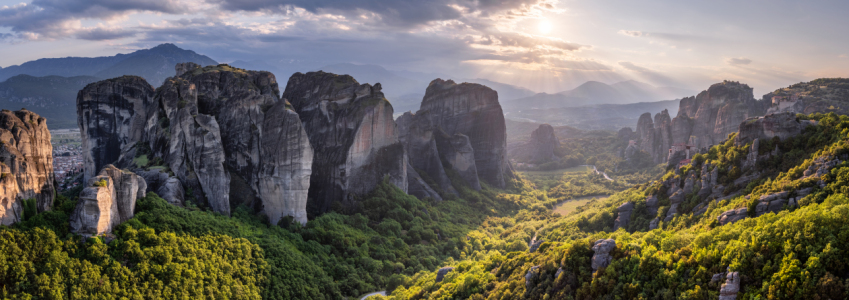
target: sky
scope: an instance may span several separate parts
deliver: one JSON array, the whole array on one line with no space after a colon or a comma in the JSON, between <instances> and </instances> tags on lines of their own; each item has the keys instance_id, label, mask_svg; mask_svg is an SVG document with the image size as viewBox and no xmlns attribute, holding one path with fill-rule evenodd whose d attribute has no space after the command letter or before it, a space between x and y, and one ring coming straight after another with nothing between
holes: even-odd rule
<instances>
[{"instance_id":1,"label":"sky","mask_svg":"<svg viewBox=\"0 0 849 300\"><path fill-rule=\"evenodd\" d=\"M849 77L849 17L849 1L719 0L714 1L590 0L251 0L0 0L0 68L40 58L76 56L107 56L170 43L201 53L221 62L262 60L320 65L335 63L375 64L391 70L444 74L461 78L482 78L524 87L534 91L552 93L571 89L589 80L611 83L631 79L655 85L704 90L712 83L735 79L755 88L755 97L789 84L824 77Z\"/></svg>"}]
</instances>

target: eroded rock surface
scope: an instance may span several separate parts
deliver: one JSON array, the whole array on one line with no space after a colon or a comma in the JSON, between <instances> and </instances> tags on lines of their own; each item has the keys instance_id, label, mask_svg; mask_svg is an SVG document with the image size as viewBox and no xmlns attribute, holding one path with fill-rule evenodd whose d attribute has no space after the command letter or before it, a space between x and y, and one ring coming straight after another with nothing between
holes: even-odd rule
<instances>
[{"instance_id":1,"label":"eroded rock surface","mask_svg":"<svg viewBox=\"0 0 849 300\"><path fill-rule=\"evenodd\" d=\"M45 119L30 111L24 109L14 112L7 110L0 111L0 225L10 225L22 220L23 200L28 199L36 199L38 212L52 209L54 197L54 176L51 137Z\"/></svg>"},{"instance_id":2,"label":"eroded rock surface","mask_svg":"<svg viewBox=\"0 0 849 300\"><path fill-rule=\"evenodd\" d=\"M421 172L436 184L436 188L440 189L444 193L458 194L451 182L444 168L437 143L437 135L443 135L443 133L431 123L425 111L416 115L410 112L406 112L396 120L398 128L399 138L402 143L407 154L410 165L414 168L413 172ZM418 186L418 179L415 177L420 177L420 173L411 178L408 174L408 193L411 187L416 191L409 194L422 198L427 196L421 192L428 189Z\"/></svg>"},{"instance_id":3,"label":"eroded rock surface","mask_svg":"<svg viewBox=\"0 0 849 300\"><path fill-rule=\"evenodd\" d=\"M399 140L392 106L382 93L380 84L360 84L350 75L338 75L319 71L304 74L296 72L288 81L283 97L289 100L303 123L310 143L315 152L309 191L309 196L313 201L308 205L310 213L323 213L330 209L332 203L338 201L351 205L355 195L363 195L369 192L387 175L390 183L407 192L407 160L403 145Z\"/></svg>"},{"instance_id":4,"label":"eroded rock surface","mask_svg":"<svg viewBox=\"0 0 849 300\"><path fill-rule=\"evenodd\" d=\"M735 300L740 289L740 280L738 272L728 272L726 276L726 282L722 286L720 292L719 300Z\"/></svg>"},{"instance_id":5,"label":"eroded rock surface","mask_svg":"<svg viewBox=\"0 0 849 300\"><path fill-rule=\"evenodd\" d=\"M635 206L634 202L626 202L618 207L618 215L614 223L614 231L625 227L629 224L632 212Z\"/></svg>"},{"instance_id":6,"label":"eroded rock surface","mask_svg":"<svg viewBox=\"0 0 849 300\"><path fill-rule=\"evenodd\" d=\"M88 235L97 235L111 232L114 227L128 220L133 217L137 198L144 198L147 185L143 178L131 172L118 169L112 165L106 165L97 176L91 178L81 193L76 207L70 217L70 226L73 232Z\"/></svg>"},{"instance_id":7,"label":"eroded rock surface","mask_svg":"<svg viewBox=\"0 0 849 300\"><path fill-rule=\"evenodd\" d=\"M437 275L435 281L437 283L442 281L447 274L455 269L454 267L442 267L444 268L440 268L437 272Z\"/></svg>"},{"instance_id":8,"label":"eroded rock surface","mask_svg":"<svg viewBox=\"0 0 849 300\"><path fill-rule=\"evenodd\" d=\"M592 248L594 252L591 262L591 266L594 272L601 268L607 267L612 260L612 258L609 253L616 247L616 243L614 239L603 239L595 242Z\"/></svg>"},{"instance_id":9,"label":"eroded rock surface","mask_svg":"<svg viewBox=\"0 0 849 300\"><path fill-rule=\"evenodd\" d=\"M798 120L795 114L790 112L772 114L761 117L749 119L739 124L739 132L735 140L735 145L739 146L744 145L757 139L766 140L777 137L781 140L801 134L803 129L814 124L812 121L804 120Z\"/></svg>"}]
</instances>

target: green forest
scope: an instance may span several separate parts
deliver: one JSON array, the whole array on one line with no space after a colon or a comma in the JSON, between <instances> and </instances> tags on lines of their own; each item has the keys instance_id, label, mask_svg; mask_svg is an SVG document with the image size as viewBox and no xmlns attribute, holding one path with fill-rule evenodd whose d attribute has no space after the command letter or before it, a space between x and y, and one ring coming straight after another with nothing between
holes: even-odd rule
<instances>
[{"instance_id":1,"label":"green forest","mask_svg":"<svg viewBox=\"0 0 849 300\"><path fill-rule=\"evenodd\" d=\"M845 299L849 288L849 269L844 258L849 250L849 162L844 160L820 177L802 176L819 158L849 155L849 117L832 114L798 115L819 122L797 137L761 142L761 155L778 148L782 155L758 162L754 171L760 176L743 187L732 184L744 174L741 170L752 144L734 146L734 135L679 170L646 164L609 172L614 182L589 170L543 174L521 174L502 190L485 185L477 192L456 176L451 180L461 196L439 201L411 197L385 180L374 191L358 200L356 206L325 213L302 226L288 217L273 225L246 207L237 207L229 218L196 206L177 207L151 192L137 202L135 216L106 236L84 238L69 232L68 217L76 205L78 190L58 196L53 210L37 214L32 201L25 202L24 221L0 230L0 291L3 299L344 299L386 289L389 299L717 299L723 280L712 280L715 274L731 271L740 273L741 287L738 299ZM671 205L661 182L701 169L706 164L720 168L718 181L726 185L727 199L706 201L689 194L674 218L649 231L649 222L656 217L645 213L647 197L659 197L658 216L664 216ZM723 226L717 220L723 212L743 207L754 209L760 196L783 191L793 192L812 187L812 192L779 212L749 217ZM610 238L616 241L609 266L592 271L593 242ZM611 194L607 199L591 201L564 217L551 211L556 204L576 197ZM618 206L629 201L637 204L629 225L613 231ZM611 149L582 149L577 153L609 154ZM443 267L454 267L437 283L437 270ZM535 237L544 241L534 252L529 246ZM558 152L578 147L567 143ZM705 208L702 213L694 213L696 206Z\"/></svg>"}]
</instances>

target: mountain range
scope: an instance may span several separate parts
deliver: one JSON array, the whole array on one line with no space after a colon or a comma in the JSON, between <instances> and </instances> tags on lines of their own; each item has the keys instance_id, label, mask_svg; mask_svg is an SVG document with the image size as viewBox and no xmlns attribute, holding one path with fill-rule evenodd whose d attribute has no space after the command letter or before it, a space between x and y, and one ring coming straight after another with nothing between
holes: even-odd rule
<instances>
[{"instance_id":1,"label":"mountain range","mask_svg":"<svg viewBox=\"0 0 849 300\"><path fill-rule=\"evenodd\" d=\"M66 77L79 76L91 76L103 79L117 77L125 75L136 75L144 78L153 85L159 85L168 77L173 74L174 65L180 62L193 62L203 65L213 65L218 64L215 60L190 50L182 49L173 44L167 43L148 49L139 50L128 54L118 54L114 56L96 57L89 58L84 57L44 58L0 69L0 81L4 81L14 76L22 74L34 76L44 76L53 75Z\"/></svg>"},{"instance_id":2,"label":"mountain range","mask_svg":"<svg viewBox=\"0 0 849 300\"><path fill-rule=\"evenodd\" d=\"M511 101L507 100L503 105L506 111L525 109L542 109L583 106L601 104L620 104L644 102L653 102L663 100L679 99L688 96L694 95L697 91L672 87L656 87L645 83L629 80L608 85L597 81L589 81L573 89L554 94L540 93Z\"/></svg>"}]
</instances>

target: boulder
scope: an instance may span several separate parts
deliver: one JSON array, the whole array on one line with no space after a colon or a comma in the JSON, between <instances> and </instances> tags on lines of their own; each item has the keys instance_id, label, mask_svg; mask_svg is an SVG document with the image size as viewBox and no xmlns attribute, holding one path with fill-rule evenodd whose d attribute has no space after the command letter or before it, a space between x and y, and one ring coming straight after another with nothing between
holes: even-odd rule
<instances>
[{"instance_id":1,"label":"boulder","mask_svg":"<svg viewBox=\"0 0 849 300\"><path fill-rule=\"evenodd\" d=\"M458 84L451 80L436 79L429 84L418 113L427 112L432 123L436 125L450 137L458 133L468 136L470 145L474 151L475 167L480 178L498 188L505 188L505 180L514 176L512 168L507 160L506 141L506 124L501 106L498 101L497 92L485 86L479 84L467 83Z\"/></svg>"},{"instance_id":2,"label":"boulder","mask_svg":"<svg viewBox=\"0 0 849 300\"><path fill-rule=\"evenodd\" d=\"M718 218L718 222L722 225L733 223L743 219L747 217L747 208L743 207L744 208L740 208L723 212Z\"/></svg>"},{"instance_id":3,"label":"boulder","mask_svg":"<svg viewBox=\"0 0 849 300\"><path fill-rule=\"evenodd\" d=\"M79 196L79 200L70 217L70 227L73 232L85 235L98 235L111 232L114 227L128 220L133 217L136 201L145 196L146 182L142 177L131 172L118 169L112 165L108 165L101 170L98 176L91 178Z\"/></svg>"},{"instance_id":4,"label":"boulder","mask_svg":"<svg viewBox=\"0 0 849 300\"><path fill-rule=\"evenodd\" d=\"M631 216L631 214L635 206L634 202L628 202L624 203L618 207L618 215L614 223L614 231L628 226Z\"/></svg>"},{"instance_id":5,"label":"boulder","mask_svg":"<svg viewBox=\"0 0 849 300\"><path fill-rule=\"evenodd\" d=\"M534 237L534 239L530 242L529 247L529 253L534 253L540 246L544 241L545 240Z\"/></svg>"},{"instance_id":6,"label":"boulder","mask_svg":"<svg viewBox=\"0 0 849 300\"><path fill-rule=\"evenodd\" d=\"M454 267L441 267L437 272L435 282L441 282L447 274L455 269Z\"/></svg>"},{"instance_id":7,"label":"boulder","mask_svg":"<svg viewBox=\"0 0 849 300\"><path fill-rule=\"evenodd\" d=\"M740 289L740 280L738 272L728 272L726 276L726 281L721 287L719 298L719 300L735 300Z\"/></svg>"},{"instance_id":8,"label":"boulder","mask_svg":"<svg viewBox=\"0 0 849 300\"><path fill-rule=\"evenodd\" d=\"M154 192L159 196L171 204L179 206L184 206L185 196L185 192L179 179L170 175L162 170L150 170L148 171L140 170L135 171L138 175L143 177L147 184L147 192Z\"/></svg>"},{"instance_id":9,"label":"boulder","mask_svg":"<svg viewBox=\"0 0 849 300\"><path fill-rule=\"evenodd\" d=\"M398 134L396 123L393 118L393 107L384 96L381 85L360 84L350 75L338 75L320 71L305 73L296 73L290 77L282 97L288 100L300 118L315 154L313 162L308 194L312 202L307 204L309 213L318 214L329 211L332 203L337 202L347 205L353 205L357 195L364 195L372 191L385 177L402 191L407 192L407 156Z\"/></svg>"},{"instance_id":10,"label":"boulder","mask_svg":"<svg viewBox=\"0 0 849 300\"><path fill-rule=\"evenodd\" d=\"M532 266L528 271L525 276L525 280L526 288L530 289L533 285L535 279L539 277L540 270L540 266L538 265L536 266Z\"/></svg>"},{"instance_id":11,"label":"boulder","mask_svg":"<svg viewBox=\"0 0 849 300\"><path fill-rule=\"evenodd\" d=\"M595 242L592 248L594 254L591 261L591 265L594 272L601 268L607 267L612 259L611 255L609 254L616 246L615 240L611 239L603 239Z\"/></svg>"},{"instance_id":12,"label":"boulder","mask_svg":"<svg viewBox=\"0 0 849 300\"><path fill-rule=\"evenodd\" d=\"M13 112L8 110L0 110L0 225L9 225L21 221L23 216L23 200L35 198L38 212L51 210L55 196L54 175L51 138L50 132L47 127L46 119L25 109Z\"/></svg>"}]
</instances>

